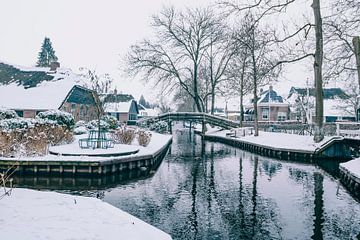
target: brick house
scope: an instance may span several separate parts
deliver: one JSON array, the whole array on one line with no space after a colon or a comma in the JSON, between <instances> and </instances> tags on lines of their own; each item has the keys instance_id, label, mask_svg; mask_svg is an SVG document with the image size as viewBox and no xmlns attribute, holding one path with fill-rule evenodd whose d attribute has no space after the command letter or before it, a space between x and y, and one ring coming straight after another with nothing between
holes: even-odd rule
<instances>
[{"instance_id":1,"label":"brick house","mask_svg":"<svg viewBox=\"0 0 360 240\"><path fill-rule=\"evenodd\" d=\"M258 120L261 121L268 121L272 122L279 121L284 121L289 120L289 105L286 101L285 103L282 97L278 95L276 91L274 91L272 86L269 86L269 89L265 91L261 91L260 94L258 102L257 110L258 114ZM254 111L250 109L245 110L245 114L253 114Z\"/></svg>"},{"instance_id":2,"label":"brick house","mask_svg":"<svg viewBox=\"0 0 360 240\"><path fill-rule=\"evenodd\" d=\"M76 121L81 120L88 121L96 119L96 106L95 102L96 94L92 91L84 87L82 87L83 83L81 79L69 69L52 69L50 72L50 68L33 68L15 67L9 64L0 63L0 107L15 110L20 117L33 118L40 112L50 110L59 109L73 114Z\"/></svg>"},{"instance_id":3,"label":"brick house","mask_svg":"<svg viewBox=\"0 0 360 240\"><path fill-rule=\"evenodd\" d=\"M138 120L139 110L137 102L135 101L133 96L132 95L124 94L119 94L118 95L116 91L112 94L108 94L103 96L101 96L104 100L104 110L106 114L113 116L118 120L123 123L125 123L129 125L135 125L137 120Z\"/></svg>"}]
</instances>

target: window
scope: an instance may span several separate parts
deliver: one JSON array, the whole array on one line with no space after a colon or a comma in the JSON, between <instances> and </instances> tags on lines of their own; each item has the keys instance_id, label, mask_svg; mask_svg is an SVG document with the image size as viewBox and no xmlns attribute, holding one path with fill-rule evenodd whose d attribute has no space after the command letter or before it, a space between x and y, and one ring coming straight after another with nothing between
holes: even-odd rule
<instances>
[{"instance_id":1,"label":"window","mask_svg":"<svg viewBox=\"0 0 360 240\"><path fill-rule=\"evenodd\" d=\"M278 112L277 120L279 121L283 121L287 120L287 116L286 112Z\"/></svg>"},{"instance_id":2,"label":"window","mask_svg":"<svg viewBox=\"0 0 360 240\"><path fill-rule=\"evenodd\" d=\"M262 120L268 120L269 118L269 109L267 108L262 108Z\"/></svg>"},{"instance_id":3,"label":"window","mask_svg":"<svg viewBox=\"0 0 360 240\"><path fill-rule=\"evenodd\" d=\"M135 114L129 114L129 120L137 120L137 115Z\"/></svg>"}]
</instances>

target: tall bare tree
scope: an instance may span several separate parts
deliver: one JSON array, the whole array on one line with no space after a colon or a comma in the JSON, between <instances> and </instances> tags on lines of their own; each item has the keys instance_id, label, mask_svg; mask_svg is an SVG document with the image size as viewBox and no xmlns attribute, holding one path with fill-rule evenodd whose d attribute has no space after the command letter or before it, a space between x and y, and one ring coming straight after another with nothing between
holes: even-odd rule
<instances>
[{"instance_id":1,"label":"tall bare tree","mask_svg":"<svg viewBox=\"0 0 360 240\"><path fill-rule=\"evenodd\" d=\"M250 12L244 19L243 28L240 34L234 36L240 46L244 48L249 55L249 67L251 79L250 87L253 93L254 121L255 136L258 136L258 91L259 87L269 84L272 81L277 80L279 74L281 69L281 65L276 63L279 63L278 57L274 51L274 42L272 38L273 32L269 26L261 27L256 19Z\"/></svg>"},{"instance_id":2,"label":"tall bare tree","mask_svg":"<svg viewBox=\"0 0 360 240\"><path fill-rule=\"evenodd\" d=\"M204 98L208 99L209 96L211 100L210 114L214 114L215 104L215 100L218 90L219 86L223 83L228 80L227 73L231 59L233 58L236 52L235 45L232 39L231 40L230 32L225 29L227 28L224 24L218 34L217 38L211 40L209 48L205 51L204 58L201 65L201 79L205 85L205 94Z\"/></svg>"},{"instance_id":3,"label":"tall bare tree","mask_svg":"<svg viewBox=\"0 0 360 240\"><path fill-rule=\"evenodd\" d=\"M323 125L323 80L322 73L324 52L323 54L323 26L321 14L320 0L312 0L312 7L314 19L314 23L306 23L302 26L292 33L287 33L284 38L280 39L276 38L275 40L279 43L283 43L296 37L305 30L305 37L306 39L309 32L313 27L315 35L315 46L312 48L316 50L312 53L305 53L300 56L296 56L293 58L285 55L282 60L275 64L275 66L299 61L310 56L314 56L314 79L316 91L316 113L315 130L314 141L319 142L324 138ZM226 11L231 13L236 12L236 13L250 11L255 11L255 22L258 23L270 16L277 14L283 13L289 5L294 3L296 0L271 0L265 1L259 0L254 2L252 1L245 2L244 4L238 4L233 1L225 1L220 4L225 7ZM256 127L256 120L255 122L255 129ZM257 114L255 111L255 117Z\"/></svg>"},{"instance_id":4,"label":"tall bare tree","mask_svg":"<svg viewBox=\"0 0 360 240\"><path fill-rule=\"evenodd\" d=\"M173 8L164 8L160 14L153 17L152 22L152 26L155 31L156 35L154 39L147 39L133 46L127 56L127 72L134 75L142 74L143 79L147 80L156 79L155 84L164 83L170 88L181 88L194 99L196 105L197 111L204 112L204 100L200 97L199 82L199 70L205 53L214 41L220 36L221 27L219 20L210 8L202 9L188 9L184 11L177 11Z\"/></svg>"}]
</instances>

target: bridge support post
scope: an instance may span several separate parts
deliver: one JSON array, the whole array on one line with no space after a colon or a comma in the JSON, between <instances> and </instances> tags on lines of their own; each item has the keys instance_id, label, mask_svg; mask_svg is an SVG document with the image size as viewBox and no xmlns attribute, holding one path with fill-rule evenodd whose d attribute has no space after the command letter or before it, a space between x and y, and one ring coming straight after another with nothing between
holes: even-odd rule
<instances>
[{"instance_id":1,"label":"bridge support post","mask_svg":"<svg viewBox=\"0 0 360 240\"><path fill-rule=\"evenodd\" d=\"M172 133L172 122L170 121L168 121L168 129L170 133L171 135Z\"/></svg>"},{"instance_id":2,"label":"bridge support post","mask_svg":"<svg viewBox=\"0 0 360 240\"><path fill-rule=\"evenodd\" d=\"M202 135L205 135L206 131L206 124L204 120L202 122Z\"/></svg>"}]
</instances>

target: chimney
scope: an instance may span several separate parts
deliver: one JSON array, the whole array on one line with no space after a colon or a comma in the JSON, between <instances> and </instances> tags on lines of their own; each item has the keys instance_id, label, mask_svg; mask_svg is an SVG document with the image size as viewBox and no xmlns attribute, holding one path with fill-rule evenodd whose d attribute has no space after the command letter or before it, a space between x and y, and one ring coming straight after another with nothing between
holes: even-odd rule
<instances>
[{"instance_id":1,"label":"chimney","mask_svg":"<svg viewBox=\"0 0 360 240\"><path fill-rule=\"evenodd\" d=\"M273 91L273 86L271 84L269 87L269 91Z\"/></svg>"},{"instance_id":2,"label":"chimney","mask_svg":"<svg viewBox=\"0 0 360 240\"><path fill-rule=\"evenodd\" d=\"M58 67L59 69L60 67L60 63L58 62L51 62L50 65L50 71L56 71Z\"/></svg>"},{"instance_id":3,"label":"chimney","mask_svg":"<svg viewBox=\"0 0 360 240\"><path fill-rule=\"evenodd\" d=\"M115 87L113 94L114 92L114 95L117 95L117 89Z\"/></svg>"}]
</instances>

